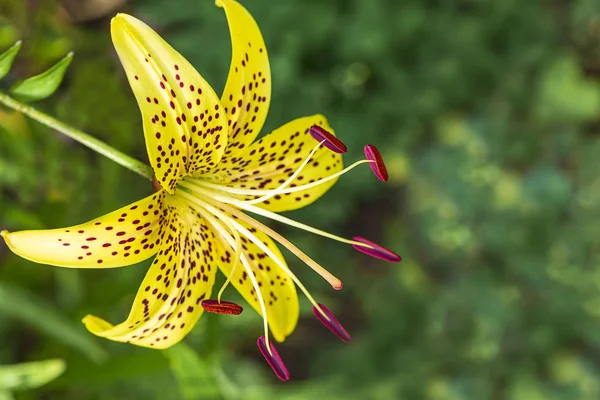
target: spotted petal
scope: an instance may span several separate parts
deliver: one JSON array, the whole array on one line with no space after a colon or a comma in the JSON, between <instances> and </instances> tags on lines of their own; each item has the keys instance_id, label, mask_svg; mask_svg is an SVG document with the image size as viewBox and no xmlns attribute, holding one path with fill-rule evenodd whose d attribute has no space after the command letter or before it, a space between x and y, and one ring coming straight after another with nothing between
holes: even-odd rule
<instances>
[{"instance_id":1,"label":"spotted petal","mask_svg":"<svg viewBox=\"0 0 600 400\"><path fill-rule=\"evenodd\" d=\"M135 298L131 312L127 320L115 326L95 316L89 315L82 320L88 329L95 334L115 341L128 342L136 345L163 349L171 346L180 341L194 326L203 312L200 302L210 296L217 268L214 256L214 235L205 223L202 217L187 209L168 207L167 227L162 234L163 243L157 256L153 262Z\"/></svg>"},{"instance_id":2,"label":"spotted petal","mask_svg":"<svg viewBox=\"0 0 600 400\"><path fill-rule=\"evenodd\" d=\"M61 229L22 231L11 233L1 232L9 248L19 256L35 262L63 267L82 268L110 268L131 265L147 259L156 253L161 240L160 236L160 225L164 217L162 212L164 193L160 192L96 219L83 224Z\"/></svg>"},{"instance_id":3,"label":"spotted petal","mask_svg":"<svg viewBox=\"0 0 600 400\"><path fill-rule=\"evenodd\" d=\"M229 73L221 101L227 112L230 133L228 146L224 157L227 158L246 147L254 140L259 133L267 116L271 94L271 76L266 47L260 31L255 21L249 12L237 2L232 0L217 0L217 4L224 8L228 20L232 44L232 58Z\"/></svg>"},{"instance_id":4,"label":"spotted petal","mask_svg":"<svg viewBox=\"0 0 600 400\"><path fill-rule=\"evenodd\" d=\"M295 329L299 316L299 306L297 294L294 283L283 270L256 245L241 235L243 253L250 265L258 283L266 308L270 330L277 341L282 342ZM257 295L244 267L239 263L231 277L231 283L251 306L262 316L261 310ZM217 246L217 259L221 270L227 277L231 275L234 264L235 251L221 240ZM281 260L285 263L284 259L274 242L265 234L257 231L240 220L236 221L241 224L254 234Z\"/></svg>"},{"instance_id":5,"label":"spotted petal","mask_svg":"<svg viewBox=\"0 0 600 400\"><path fill-rule=\"evenodd\" d=\"M225 113L216 94L210 86L184 57L176 51L148 26L135 18L124 14L118 14L111 22L111 32L114 44L138 103L141 110L148 155L158 181L165 190L172 194L180 178L188 174L198 175L210 169L218 163L225 149L227 141Z\"/></svg>"},{"instance_id":6,"label":"spotted petal","mask_svg":"<svg viewBox=\"0 0 600 400\"><path fill-rule=\"evenodd\" d=\"M240 189L275 189L291 177L318 143L308 132L311 125L319 125L333 134L333 130L321 114L297 119L286 124L270 133L214 170L210 177L217 183ZM311 183L340 171L343 167L341 155L323 146L313 156L310 161L294 181L289 184L290 188ZM333 179L324 183L302 191L277 195L257 205L274 212L279 212L301 208L311 203L323 195L338 179ZM243 199L253 199L261 196L253 196L239 197Z\"/></svg>"}]
</instances>

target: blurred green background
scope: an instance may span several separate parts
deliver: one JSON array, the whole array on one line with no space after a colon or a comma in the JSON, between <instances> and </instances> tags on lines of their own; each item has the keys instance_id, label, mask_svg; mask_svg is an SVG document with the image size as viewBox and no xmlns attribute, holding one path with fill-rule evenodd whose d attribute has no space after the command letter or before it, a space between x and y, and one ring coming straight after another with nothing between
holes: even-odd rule
<instances>
[{"instance_id":1,"label":"blurred green background","mask_svg":"<svg viewBox=\"0 0 600 400\"><path fill-rule=\"evenodd\" d=\"M205 315L184 343L162 352L102 340L87 333L79 319L90 312L116 322L124 319L149 262L123 269L79 271L39 265L16 257L0 242L0 365L54 359L39 365L0 368L0 389L11 377L20 382L12 395L17 399L407 399L450 400L475 399L600 399L600 28L600 3L596 0L244 0L258 22L270 52L274 91L265 132L303 114L324 113L349 148L346 164L361 157L364 143L378 144L392 177L385 186L365 166L346 176L317 203L290 216L332 232L369 237L402 254L402 264L385 264L340 245L282 226L273 226L345 281L344 291L336 292L292 256L287 259L319 300L330 307L354 337L352 344L341 343L313 318L308 301L302 301L302 315L297 330L278 350L291 371L292 381L280 385L256 348L256 337L261 334L262 320L250 310L237 318ZM6 49L19 38L25 42L11 74L0 83L2 88L46 69L71 49L77 54L58 93L36 106L140 159L146 160L139 113L109 39L109 20L118 10L130 13L151 24L221 92L230 63L230 40L224 13L210 0L0 0L0 49ZM0 229L14 230L62 227L86 221L151 193L148 181L20 115L0 108Z\"/></svg>"}]
</instances>

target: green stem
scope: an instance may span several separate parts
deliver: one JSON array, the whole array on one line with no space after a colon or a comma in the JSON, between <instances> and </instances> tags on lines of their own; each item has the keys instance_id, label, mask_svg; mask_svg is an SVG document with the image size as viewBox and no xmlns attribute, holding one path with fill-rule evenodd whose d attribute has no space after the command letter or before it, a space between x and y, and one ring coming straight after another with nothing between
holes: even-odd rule
<instances>
[{"instance_id":1,"label":"green stem","mask_svg":"<svg viewBox=\"0 0 600 400\"><path fill-rule=\"evenodd\" d=\"M103 142L79 130L69 126L54 118L14 99L5 94L0 92L0 102L10 108L26 115L40 123L49 127L80 143L94 151L146 178L152 180L154 175L151 167L115 149Z\"/></svg>"}]
</instances>

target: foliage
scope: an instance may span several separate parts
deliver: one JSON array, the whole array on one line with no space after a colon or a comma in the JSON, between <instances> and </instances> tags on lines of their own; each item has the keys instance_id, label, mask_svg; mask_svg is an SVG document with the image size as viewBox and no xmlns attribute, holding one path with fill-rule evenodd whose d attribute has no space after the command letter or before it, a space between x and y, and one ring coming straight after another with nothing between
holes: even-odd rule
<instances>
[{"instance_id":1,"label":"foliage","mask_svg":"<svg viewBox=\"0 0 600 400\"><path fill-rule=\"evenodd\" d=\"M262 323L251 311L231 318L203 318L184 344L163 353L90 338L109 354L105 363L96 364L44 329L45 311L24 323L27 308L14 299L0 307L1 364L8 364L59 357L68 365L64 375L41 388L16 394L16 399L178 399L183 398L270 399L596 399L600 397L600 246L600 162L599 118L600 114L600 5L595 0L550 1L482 0L295 0L273 1L245 0L261 27L271 55L274 93L266 131L296 117L322 111L350 149L346 162L360 158L363 144L378 144L389 169L391 183L384 187L366 167L342 178L332 191L308 209L290 213L292 217L347 236L361 234L398 251L405 260L398 266L375 261L344 247L280 226L274 226L344 280L344 291L335 292L291 256L287 259L316 297L331 308L355 338L345 346L314 320L306 301L296 333L278 349L293 375L290 384L278 385L254 345ZM39 102L40 108L140 159L146 158L138 109L110 44L108 21L116 9L93 21L69 19L57 1L0 0L0 49L6 49L21 37L24 45L6 82L23 79L42 71L72 49L77 52L63 84L53 98ZM51 228L85 221L152 192L150 186L132 173L18 115L1 110L0 119L0 229ZM21 291L31 302L46 301L74 335L87 335L78 321L87 313L108 315L116 322L125 316L148 263L116 270L62 270L18 259L0 244L0 282ZM139 0L122 9L150 22L220 91L229 67L229 39L224 15L211 1Z\"/></svg>"}]
</instances>

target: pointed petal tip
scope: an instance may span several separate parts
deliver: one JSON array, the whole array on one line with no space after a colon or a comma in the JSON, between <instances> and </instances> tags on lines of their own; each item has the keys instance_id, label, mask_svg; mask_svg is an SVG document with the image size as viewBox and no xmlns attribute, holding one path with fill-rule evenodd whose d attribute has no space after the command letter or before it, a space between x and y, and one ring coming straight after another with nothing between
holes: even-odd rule
<instances>
[{"instance_id":1,"label":"pointed petal tip","mask_svg":"<svg viewBox=\"0 0 600 400\"><path fill-rule=\"evenodd\" d=\"M127 14L122 13L118 13L113 17L112 17L110 22L111 26L111 28L116 24L117 24L121 22L125 22L128 16Z\"/></svg>"},{"instance_id":2,"label":"pointed petal tip","mask_svg":"<svg viewBox=\"0 0 600 400\"><path fill-rule=\"evenodd\" d=\"M121 32L121 31L125 32L129 31L130 36L132 32L137 32L140 30L135 26L140 24L145 25L142 21L131 15L124 13L118 13L112 18L110 23L111 35L114 37L115 34Z\"/></svg>"},{"instance_id":3,"label":"pointed petal tip","mask_svg":"<svg viewBox=\"0 0 600 400\"><path fill-rule=\"evenodd\" d=\"M82 322L87 330L92 333L98 336L105 336L102 334L115 326L102 319L91 314L87 314L82 320Z\"/></svg>"},{"instance_id":4,"label":"pointed petal tip","mask_svg":"<svg viewBox=\"0 0 600 400\"><path fill-rule=\"evenodd\" d=\"M10 233L8 230L3 230L1 231L0 232L0 236L3 238L6 245L9 249L14 252L12 244L11 244L8 235L9 237Z\"/></svg>"},{"instance_id":5,"label":"pointed petal tip","mask_svg":"<svg viewBox=\"0 0 600 400\"><path fill-rule=\"evenodd\" d=\"M330 132L318 125L313 125L309 128L309 132L312 137L319 142L324 141L323 145L332 151L339 154L343 154L347 152L347 148L345 144Z\"/></svg>"},{"instance_id":6,"label":"pointed petal tip","mask_svg":"<svg viewBox=\"0 0 600 400\"><path fill-rule=\"evenodd\" d=\"M321 311L315 306L313 306L312 311L316 318L334 334L341 340L347 343L353 339L351 337L335 316L327 307L322 304L318 303L318 307L322 310Z\"/></svg>"},{"instance_id":7,"label":"pointed petal tip","mask_svg":"<svg viewBox=\"0 0 600 400\"><path fill-rule=\"evenodd\" d=\"M272 342L269 342L270 352L266 344L266 340L265 336L260 336L257 340L257 345L259 349L263 356L278 378L283 381L286 381L290 379L290 375L288 370L279 355L275 347Z\"/></svg>"},{"instance_id":8,"label":"pointed petal tip","mask_svg":"<svg viewBox=\"0 0 600 400\"><path fill-rule=\"evenodd\" d=\"M368 160L372 161L369 165L376 176L380 181L387 182L388 178L388 174L387 169L383 160L376 146L369 144L364 147L364 152L365 156Z\"/></svg>"},{"instance_id":9,"label":"pointed petal tip","mask_svg":"<svg viewBox=\"0 0 600 400\"><path fill-rule=\"evenodd\" d=\"M355 241L363 243L370 246L370 247L363 246L355 244L351 244L353 248L358 251L373 257L378 258L390 262L401 262L402 258L398 255L390 250L383 247L360 236L357 236L352 239Z\"/></svg>"},{"instance_id":10,"label":"pointed petal tip","mask_svg":"<svg viewBox=\"0 0 600 400\"><path fill-rule=\"evenodd\" d=\"M202 300L201 305L204 310L211 313L221 314L236 315L240 315L243 311L243 307L235 303L223 300L219 301L219 300L206 299L208 300Z\"/></svg>"}]
</instances>

